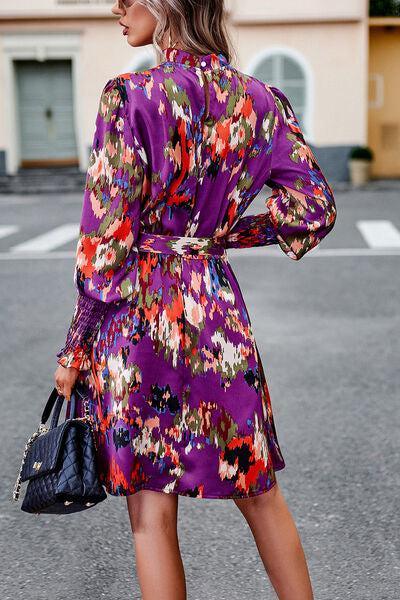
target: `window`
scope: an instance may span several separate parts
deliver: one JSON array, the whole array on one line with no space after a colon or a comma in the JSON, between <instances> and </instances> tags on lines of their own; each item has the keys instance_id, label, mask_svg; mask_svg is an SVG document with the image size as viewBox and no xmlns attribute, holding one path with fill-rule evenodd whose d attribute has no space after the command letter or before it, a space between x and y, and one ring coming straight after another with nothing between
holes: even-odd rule
<instances>
[{"instance_id":1,"label":"window","mask_svg":"<svg viewBox=\"0 0 400 600\"><path fill-rule=\"evenodd\" d=\"M369 16L400 16L400 5L399 0L370 0L369 12Z\"/></svg>"},{"instance_id":2,"label":"window","mask_svg":"<svg viewBox=\"0 0 400 600\"><path fill-rule=\"evenodd\" d=\"M291 103L306 138L310 138L310 131L308 119L309 111L309 78L306 69L301 60L287 52L280 50L268 51L261 56L257 58L250 71L255 77L268 84L277 87L283 91Z\"/></svg>"}]
</instances>

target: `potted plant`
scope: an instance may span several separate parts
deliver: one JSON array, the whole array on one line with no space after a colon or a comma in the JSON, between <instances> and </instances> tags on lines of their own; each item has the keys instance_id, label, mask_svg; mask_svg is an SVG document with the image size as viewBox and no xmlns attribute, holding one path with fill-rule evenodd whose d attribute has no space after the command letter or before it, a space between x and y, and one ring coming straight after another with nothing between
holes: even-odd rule
<instances>
[{"instance_id":1,"label":"potted plant","mask_svg":"<svg viewBox=\"0 0 400 600\"><path fill-rule=\"evenodd\" d=\"M366 184L370 178L370 171L371 163L374 157L372 150L367 146L355 146L350 151L348 163L351 183L356 186Z\"/></svg>"}]
</instances>

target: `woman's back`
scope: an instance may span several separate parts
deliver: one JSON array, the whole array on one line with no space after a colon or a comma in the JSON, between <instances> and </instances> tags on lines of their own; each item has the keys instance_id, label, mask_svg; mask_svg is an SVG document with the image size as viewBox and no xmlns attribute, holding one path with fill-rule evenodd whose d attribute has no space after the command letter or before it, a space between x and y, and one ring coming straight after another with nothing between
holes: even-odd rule
<instances>
[{"instance_id":1,"label":"woman's back","mask_svg":"<svg viewBox=\"0 0 400 600\"><path fill-rule=\"evenodd\" d=\"M223 55L197 56L178 49L166 48L166 62L148 71L128 74L125 83L127 94L127 112L139 145L139 151L148 172L142 203L142 221L146 231L193 236L223 236L238 216L260 190L265 182L269 161L268 152L269 140L263 127L264 116L273 105L273 98L262 84L230 67Z\"/></svg>"},{"instance_id":2,"label":"woman's back","mask_svg":"<svg viewBox=\"0 0 400 600\"><path fill-rule=\"evenodd\" d=\"M102 480L110 494L127 495L143 488L209 498L248 497L271 487L276 483L275 472L285 465L278 442L268 389L247 309L225 248L278 244L290 258L299 259L332 229L336 214L333 194L304 139L292 109L284 93L232 68L222 54L195 55L170 47L165 50L166 61L148 71L123 74L109 81L102 92L84 198L76 266L77 304L65 347L58 355L60 364L78 368L98 405L95 415ZM266 182L272 187L272 194L266 201L267 213L241 216Z\"/></svg>"},{"instance_id":3,"label":"woman's back","mask_svg":"<svg viewBox=\"0 0 400 600\"><path fill-rule=\"evenodd\" d=\"M132 198L140 201L140 223L136 212L136 222L132 224L135 238L139 231L187 236L216 236L227 247L255 246L276 243L292 258L299 258L318 243L331 228L335 218L335 206L332 192L303 136L290 104L283 92L233 68L222 54L197 55L169 47L164 52L166 61L152 69L120 75L106 84L100 105L92 157L93 181L88 180L89 188L95 187L99 171L99 161L104 161L120 175ZM274 189L267 201L268 214L240 218L266 182Z\"/></svg>"}]
</instances>

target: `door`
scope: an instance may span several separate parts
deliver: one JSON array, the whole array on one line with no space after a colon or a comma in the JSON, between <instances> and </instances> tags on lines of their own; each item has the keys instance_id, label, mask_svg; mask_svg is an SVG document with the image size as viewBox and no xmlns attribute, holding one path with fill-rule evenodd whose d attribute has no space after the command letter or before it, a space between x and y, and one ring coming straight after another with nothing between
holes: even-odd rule
<instances>
[{"instance_id":1,"label":"door","mask_svg":"<svg viewBox=\"0 0 400 600\"><path fill-rule=\"evenodd\" d=\"M70 60L50 60L42 62L30 60L15 62L17 85L21 167L33 166L78 165L77 149L74 122L74 114L72 80L72 66Z\"/></svg>"},{"instance_id":2,"label":"door","mask_svg":"<svg viewBox=\"0 0 400 600\"><path fill-rule=\"evenodd\" d=\"M372 165L372 176L395 178L400 177L400 104L399 100L400 88L400 73L397 66L400 62L400 25L390 28L375 26L370 28L369 85L369 107L368 142L375 155Z\"/></svg>"}]
</instances>

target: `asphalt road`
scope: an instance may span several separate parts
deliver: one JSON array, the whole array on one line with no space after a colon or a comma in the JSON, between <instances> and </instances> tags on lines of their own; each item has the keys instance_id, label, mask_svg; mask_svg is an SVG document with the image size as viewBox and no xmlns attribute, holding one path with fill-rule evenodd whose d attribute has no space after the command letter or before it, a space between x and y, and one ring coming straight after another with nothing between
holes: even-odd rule
<instances>
[{"instance_id":1,"label":"asphalt road","mask_svg":"<svg viewBox=\"0 0 400 600\"><path fill-rule=\"evenodd\" d=\"M400 190L373 190L336 193L338 217L335 229L320 247L333 252L303 258L299 263L275 254L273 248L260 252L232 253L231 260L248 306L269 385L278 435L287 468L276 474L298 527L308 560L316 600L400 600L400 435L399 395L400 253L389 250L380 254L340 252L340 248L366 250L368 246L356 226L356 220L387 219L400 230ZM74 302L72 240L60 249L67 252L56 257L28 258L11 256L8 248L60 225L80 221L81 197L60 195L49 197L0 197L1 224L20 227L14 234L0 239L1 309L1 406L2 428L0 525L2 534L0 545L1 556L0 599L5 600L83 600L141 598L134 570L134 555L125 499L109 497L105 503L84 513L67 516L26 515L10 498L26 439L37 426L44 403L52 387L56 351L63 345ZM232 501L179 498L181 548L186 572L189 600L275 599L247 525Z\"/></svg>"}]
</instances>

